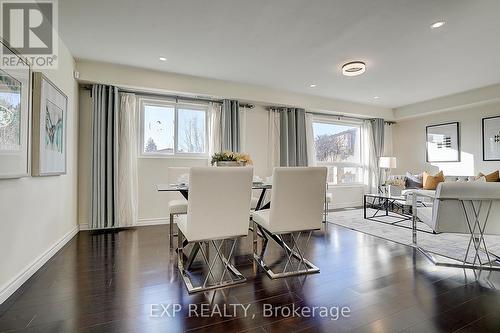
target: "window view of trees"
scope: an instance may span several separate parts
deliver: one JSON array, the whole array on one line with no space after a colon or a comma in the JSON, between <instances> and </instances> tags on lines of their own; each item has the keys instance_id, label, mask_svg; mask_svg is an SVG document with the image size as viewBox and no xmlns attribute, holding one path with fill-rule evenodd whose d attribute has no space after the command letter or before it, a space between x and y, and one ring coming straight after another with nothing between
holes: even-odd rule
<instances>
[{"instance_id":1,"label":"window view of trees","mask_svg":"<svg viewBox=\"0 0 500 333\"><path fill-rule=\"evenodd\" d=\"M347 125L342 123L332 123L314 122L313 126L316 160L319 165L325 165L328 169L328 182L335 184L346 184L359 182L362 169L360 163L361 159L360 152L360 127Z\"/></svg>"},{"instance_id":2,"label":"window view of trees","mask_svg":"<svg viewBox=\"0 0 500 333\"><path fill-rule=\"evenodd\" d=\"M183 109L179 109L179 129L178 127L179 134L178 151L186 153L203 153L205 150L205 112L203 111Z\"/></svg>"},{"instance_id":3,"label":"window view of trees","mask_svg":"<svg viewBox=\"0 0 500 333\"><path fill-rule=\"evenodd\" d=\"M150 137L146 143L145 152L156 152L157 150L157 146L153 139L153 138Z\"/></svg>"},{"instance_id":4,"label":"window view of trees","mask_svg":"<svg viewBox=\"0 0 500 333\"><path fill-rule=\"evenodd\" d=\"M141 109L143 121L143 152L171 155L178 154L202 154L206 153L206 110L198 107L189 107L177 105L167 102L163 105L161 101L155 101L150 104L141 101Z\"/></svg>"},{"instance_id":5,"label":"window view of trees","mask_svg":"<svg viewBox=\"0 0 500 333\"><path fill-rule=\"evenodd\" d=\"M347 160L349 157L353 156L354 152L357 129L349 129L340 133L319 135L315 138L316 152L317 161L330 162L338 162Z\"/></svg>"}]
</instances>

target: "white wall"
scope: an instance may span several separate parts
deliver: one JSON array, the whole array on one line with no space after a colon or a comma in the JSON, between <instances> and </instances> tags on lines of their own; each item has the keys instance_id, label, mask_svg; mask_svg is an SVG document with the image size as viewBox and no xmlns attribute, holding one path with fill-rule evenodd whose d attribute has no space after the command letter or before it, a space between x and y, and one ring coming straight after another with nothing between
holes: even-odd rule
<instances>
[{"instance_id":1,"label":"white wall","mask_svg":"<svg viewBox=\"0 0 500 333\"><path fill-rule=\"evenodd\" d=\"M73 79L73 71L75 67L74 59L63 43L59 41L59 66L57 70L48 70L43 73L62 90L68 97L67 132L67 175L51 177L28 177L20 179L0 180L0 304L11 294L53 254L52 252L69 240L77 231L77 144L78 122L77 110L78 104L77 82Z\"/></svg>"},{"instance_id":2,"label":"white wall","mask_svg":"<svg viewBox=\"0 0 500 333\"><path fill-rule=\"evenodd\" d=\"M489 104L482 100L472 105L461 106L459 103L463 101L463 96L457 96L454 101L458 101L453 111L439 112L425 116L401 120L393 127L393 145L394 153L398 160L398 168L392 174L403 174L407 171L419 173L425 170L435 172L442 169L445 175L476 175L480 172L487 172L500 169L500 162L482 161L482 146L481 119L485 117L500 115L500 102L492 100ZM426 126L431 125L456 121L460 122L461 150L461 162L437 163L426 163L425 136ZM399 114L408 114L411 109L413 115L434 110L442 106L443 97L438 103L427 102L419 107L414 106L403 109L406 113ZM470 95L470 91L466 95ZM500 88L497 93L500 93Z\"/></svg>"}]
</instances>

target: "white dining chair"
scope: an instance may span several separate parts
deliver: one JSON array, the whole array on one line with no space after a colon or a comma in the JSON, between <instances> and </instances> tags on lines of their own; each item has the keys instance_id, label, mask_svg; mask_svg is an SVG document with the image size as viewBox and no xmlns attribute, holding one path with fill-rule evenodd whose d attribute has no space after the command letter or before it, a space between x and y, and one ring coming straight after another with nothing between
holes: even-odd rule
<instances>
[{"instance_id":1,"label":"white dining chair","mask_svg":"<svg viewBox=\"0 0 500 333\"><path fill-rule=\"evenodd\" d=\"M253 234L253 246L254 258L271 278L275 278L319 272L318 268L303 257L313 231L321 228L323 218L326 187L327 167L280 167L273 170L273 179L270 209L260 210L252 213L252 219L254 223ZM269 238L273 240L283 249L287 258L282 272L276 273L265 263L265 254ZM257 253L258 237L262 237L262 246L260 254ZM307 237L304 244L300 247L300 239L303 234ZM293 259L298 260L298 264L294 268ZM284 239L290 237L289 245Z\"/></svg>"},{"instance_id":2,"label":"white dining chair","mask_svg":"<svg viewBox=\"0 0 500 333\"><path fill-rule=\"evenodd\" d=\"M181 194L177 193L170 193L170 199L168 203L169 219L169 240L170 248L174 247L173 238L178 235L174 233L175 216L182 214L186 214L187 210L188 202ZM178 184L179 181L186 182L188 179L190 167L170 167L167 169L168 175L168 180L169 184Z\"/></svg>"},{"instance_id":3,"label":"white dining chair","mask_svg":"<svg viewBox=\"0 0 500 333\"><path fill-rule=\"evenodd\" d=\"M251 197L253 168L247 167L194 167L190 169L189 194L187 214L180 216L178 220L178 267L189 293L204 291L229 286L246 280L231 262L237 239L248 235L248 218ZM207 267L207 273L202 284L195 286L190 277L190 267L185 265L183 249L189 242L194 244L190 257L191 259L193 253L201 253L202 258ZM214 249L214 258L210 261L206 249L211 244ZM216 263L223 264L220 270L215 269ZM223 252L229 247L229 254ZM231 247L227 244L232 242ZM221 274L216 278L217 273Z\"/></svg>"}]
</instances>

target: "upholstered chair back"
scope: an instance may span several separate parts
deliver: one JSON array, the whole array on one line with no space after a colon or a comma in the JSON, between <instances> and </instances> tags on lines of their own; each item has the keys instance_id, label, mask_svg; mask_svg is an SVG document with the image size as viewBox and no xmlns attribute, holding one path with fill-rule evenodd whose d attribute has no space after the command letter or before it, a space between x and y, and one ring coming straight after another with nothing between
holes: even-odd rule
<instances>
[{"instance_id":1,"label":"upholstered chair back","mask_svg":"<svg viewBox=\"0 0 500 333\"><path fill-rule=\"evenodd\" d=\"M189 175L189 194L187 216L187 238L191 241L198 241L212 239L221 239L247 235L248 231L251 193L252 188L253 168L247 167L191 167Z\"/></svg>"},{"instance_id":2,"label":"upholstered chair back","mask_svg":"<svg viewBox=\"0 0 500 333\"><path fill-rule=\"evenodd\" d=\"M286 232L317 229L321 227L324 206L326 187L327 168L323 167L280 167L274 168L270 211L269 226L270 231L275 232Z\"/></svg>"}]
</instances>

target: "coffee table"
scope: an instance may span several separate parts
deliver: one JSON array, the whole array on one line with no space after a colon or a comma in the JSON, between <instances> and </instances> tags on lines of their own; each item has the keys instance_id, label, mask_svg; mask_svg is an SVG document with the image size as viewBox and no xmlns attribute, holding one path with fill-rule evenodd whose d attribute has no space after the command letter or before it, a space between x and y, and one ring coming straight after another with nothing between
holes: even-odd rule
<instances>
[{"instance_id":1,"label":"coffee table","mask_svg":"<svg viewBox=\"0 0 500 333\"><path fill-rule=\"evenodd\" d=\"M410 223L404 224L404 222L412 220L412 201L407 199L405 196L398 196L381 193L375 194L365 194L363 203L364 215L364 219L372 221L392 225L408 229L412 229L412 224ZM375 209L375 213L371 214L368 209ZM426 230L417 229L422 232L433 233ZM422 205L422 203L417 203L418 205Z\"/></svg>"}]
</instances>

